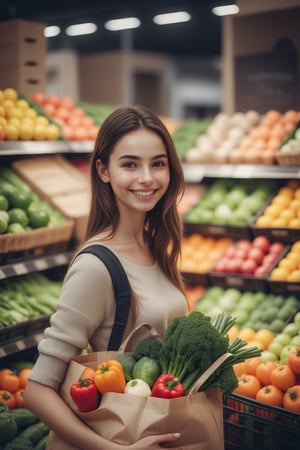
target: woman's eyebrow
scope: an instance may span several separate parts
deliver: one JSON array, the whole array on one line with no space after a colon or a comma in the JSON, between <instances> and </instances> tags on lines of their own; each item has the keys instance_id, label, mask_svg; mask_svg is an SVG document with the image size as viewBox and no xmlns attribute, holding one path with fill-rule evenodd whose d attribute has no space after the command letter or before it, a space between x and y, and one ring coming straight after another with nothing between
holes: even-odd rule
<instances>
[{"instance_id":1,"label":"woman's eyebrow","mask_svg":"<svg viewBox=\"0 0 300 450\"><path fill-rule=\"evenodd\" d=\"M143 159L139 156L135 155L125 154L126 155L121 155L119 158L119 160L126 159L138 160ZM152 158L150 159L154 160L163 158L167 158L168 157L167 154L158 154L160 155L156 155Z\"/></svg>"}]
</instances>

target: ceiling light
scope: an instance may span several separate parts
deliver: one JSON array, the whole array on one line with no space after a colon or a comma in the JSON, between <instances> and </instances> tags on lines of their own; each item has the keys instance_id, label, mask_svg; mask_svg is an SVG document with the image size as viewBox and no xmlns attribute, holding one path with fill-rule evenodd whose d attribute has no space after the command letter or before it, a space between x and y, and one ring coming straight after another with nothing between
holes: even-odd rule
<instances>
[{"instance_id":1,"label":"ceiling light","mask_svg":"<svg viewBox=\"0 0 300 450\"><path fill-rule=\"evenodd\" d=\"M138 18L134 17L128 17L126 18L118 19L114 19L107 21L104 25L104 26L107 30L114 31L118 31L122 30L138 28L140 26L141 22Z\"/></svg>"},{"instance_id":2,"label":"ceiling light","mask_svg":"<svg viewBox=\"0 0 300 450\"><path fill-rule=\"evenodd\" d=\"M192 16L188 13L184 11L180 11L178 12L177 12L161 14L154 16L153 21L158 25L163 25L177 23L186 22L190 20Z\"/></svg>"},{"instance_id":3,"label":"ceiling light","mask_svg":"<svg viewBox=\"0 0 300 450\"><path fill-rule=\"evenodd\" d=\"M97 28L96 24L92 23L84 23L80 24L72 25L68 27L67 26L66 33L69 36L77 36L82 35L91 34L96 32Z\"/></svg>"},{"instance_id":4,"label":"ceiling light","mask_svg":"<svg viewBox=\"0 0 300 450\"><path fill-rule=\"evenodd\" d=\"M44 36L47 38L54 37L60 34L60 27L56 26L47 26L44 30Z\"/></svg>"},{"instance_id":5,"label":"ceiling light","mask_svg":"<svg viewBox=\"0 0 300 450\"><path fill-rule=\"evenodd\" d=\"M213 14L220 16L231 15L239 13L239 7L235 4L227 4L229 5L217 6L212 9Z\"/></svg>"}]
</instances>

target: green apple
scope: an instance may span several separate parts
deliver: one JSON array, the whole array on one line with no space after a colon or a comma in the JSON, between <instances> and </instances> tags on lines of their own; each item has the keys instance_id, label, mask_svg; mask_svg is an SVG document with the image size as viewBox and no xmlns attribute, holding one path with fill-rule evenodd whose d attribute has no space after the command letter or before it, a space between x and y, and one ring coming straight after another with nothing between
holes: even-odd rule
<instances>
[{"instance_id":1,"label":"green apple","mask_svg":"<svg viewBox=\"0 0 300 450\"><path fill-rule=\"evenodd\" d=\"M287 334L291 337L293 337L297 335L299 331L299 326L295 323L288 323L283 329L283 333Z\"/></svg>"},{"instance_id":2,"label":"green apple","mask_svg":"<svg viewBox=\"0 0 300 450\"><path fill-rule=\"evenodd\" d=\"M300 348L300 335L298 335L294 336L291 340L290 345L295 346Z\"/></svg>"},{"instance_id":3,"label":"green apple","mask_svg":"<svg viewBox=\"0 0 300 450\"><path fill-rule=\"evenodd\" d=\"M294 323L296 323L299 327L300 330L300 311L296 313L294 317Z\"/></svg>"},{"instance_id":4,"label":"green apple","mask_svg":"<svg viewBox=\"0 0 300 450\"><path fill-rule=\"evenodd\" d=\"M261 354L260 358L261 356L262 361L275 361L275 363L278 359L277 355L274 353L268 350L264 350Z\"/></svg>"},{"instance_id":5,"label":"green apple","mask_svg":"<svg viewBox=\"0 0 300 450\"><path fill-rule=\"evenodd\" d=\"M286 346L290 344L291 340L291 336L283 332L274 337L274 341L277 342L279 342L282 346Z\"/></svg>"},{"instance_id":6,"label":"green apple","mask_svg":"<svg viewBox=\"0 0 300 450\"><path fill-rule=\"evenodd\" d=\"M281 365L282 364L288 365L288 357L290 353L295 347L296 346L288 345L286 346L284 346L281 351L279 357Z\"/></svg>"},{"instance_id":7,"label":"green apple","mask_svg":"<svg viewBox=\"0 0 300 450\"><path fill-rule=\"evenodd\" d=\"M276 342L274 339L269 345L267 349L268 351L273 353L279 358L281 351L283 347L283 346L280 342Z\"/></svg>"}]
</instances>

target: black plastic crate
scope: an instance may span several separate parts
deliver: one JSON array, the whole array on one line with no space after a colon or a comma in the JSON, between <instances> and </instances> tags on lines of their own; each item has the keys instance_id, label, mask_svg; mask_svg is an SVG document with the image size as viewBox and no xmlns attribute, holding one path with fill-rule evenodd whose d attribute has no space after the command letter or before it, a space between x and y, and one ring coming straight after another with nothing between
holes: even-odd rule
<instances>
[{"instance_id":1,"label":"black plastic crate","mask_svg":"<svg viewBox=\"0 0 300 450\"><path fill-rule=\"evenodd\" d=\"M300 414L281 408L268 405L236 394L233 394L224 398L224 404L223 408L224 416L224 430L225 450L252 450L256 449L263 450L283 450L281 449L295 450L299 450L300 434Z\"/></svg>"}]
</instances>

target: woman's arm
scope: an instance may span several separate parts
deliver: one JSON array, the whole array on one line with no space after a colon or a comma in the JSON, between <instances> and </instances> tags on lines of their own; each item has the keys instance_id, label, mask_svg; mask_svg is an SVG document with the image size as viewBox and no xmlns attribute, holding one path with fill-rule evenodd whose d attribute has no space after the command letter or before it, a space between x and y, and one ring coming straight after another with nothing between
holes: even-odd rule
<instances>
[{"instance_id":1,"label":"woman's arm","mask_svg":"<svg viewBox=\"0 0 300 450\"><path fill-rule=\"evenodd\" d=\"M32 381L28 381L24 395L24 406L30 410L53 431L74 446L86 450L119 450L123 449L132 450L158 450L162 448L160 443L176 441L179 437L179 433L170 433L162 435L147 437L132 445L124 446L108 441L96 433L82 422L72 411L53 388ZM180 447L176 450L185 450Z\"/></svg>"}]
</instances>

